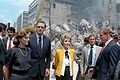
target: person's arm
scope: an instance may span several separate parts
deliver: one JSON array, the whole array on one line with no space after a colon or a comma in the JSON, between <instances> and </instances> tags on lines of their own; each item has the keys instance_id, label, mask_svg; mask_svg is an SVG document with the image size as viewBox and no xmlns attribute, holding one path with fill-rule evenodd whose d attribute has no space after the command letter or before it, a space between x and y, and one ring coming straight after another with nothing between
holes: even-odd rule
<instances>
[{"instance_id":1,"label":"person's arm","mask_svg":"<svg viewBox=\"0 0 120 80\"><path fill-rule=\"evenodd\" d=\"M14 54L14 51L12 47L11 49L9 49L7 50L7 54L5 58L5 62L3 66L3 73L5 80L9 80L10 74L11 74L10 71L10 69L11 71L10 66L11 68L13 63L12 62Z\"/></svg>"},{"instance_id":2,"label":"person's arm","mask_svg":"<svg viewBox=\"0 0 120 80\"><path fill-rule=\"evenodd\" d=\"M47 65L46 69L45 74L47 77L50 73L50 68L51 56L51 41L49 39L49 46L47 56Z\"/></svg>"},{"instance_id":3,"label":"person's arm","mask_svg":"<svg viewBox=\"0 0 120 80\"><path fill-rule=\"evenodd\" d=\"M4 78L5 80L9 80L9 67L7 65L3 65L3 72Z\"/></svg>"},{"instance_id":4,"label":"person's arm","mask_svg":"<svg viewBox=\"0 0 120 80\"><path fill-rule=\"evenodd\" d=\"M58 54L59 54L57 50L56 49L55 58L55 70L57 68L58 64L59 60L58 62L59 58Z\"/></svg>"},{"instance_id":5,"label":"person's arm","mask_svg":"<svg viewBox=\"0 0 120 80\"><path fill-rule=\"evenodd\" d=\"M81 71L81 73L80 73L82 77L85 76L84 68L85 62L85 52L83 48L82 52L80 65Z\"/></svg>"},{"instance_id":6,"label":"person's arm","mask_svg":"<svg viewBox=\"0 0 120 80\"><path fill-rule=\"evenodd\" d=\"M76 52L75 56L75 60L77 64L80 64L81 60L82 51L83 47L80 46L79 50Z\"/></svg>"}]
</instances>

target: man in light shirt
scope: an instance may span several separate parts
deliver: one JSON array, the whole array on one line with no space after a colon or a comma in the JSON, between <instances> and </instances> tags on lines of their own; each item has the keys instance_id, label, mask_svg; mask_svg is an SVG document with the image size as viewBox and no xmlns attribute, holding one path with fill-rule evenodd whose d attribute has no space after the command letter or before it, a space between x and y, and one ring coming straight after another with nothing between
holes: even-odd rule
<instances>
[{"instance_id":1,"label":"man in light shirt","mask_svg":"<svg viewBox=\"0 0 120 80\"><path fill-rule=\"evenodd\" d=\"M8 37L3 38L4 44L6 49L8 50L8 49L13 47L14 46L13 41L14 40L15 28L13 27L8 27L7 29L7 33Z\"/></svg>"},{"instance_id":2,"label":"man in light shirt","mask_svg":"<svg viewBox=\"0 0 120 80\"><path fill-rule=\"evenodd\" d=\"M96 37L93 35L89 35L88 40L89 40L89 44L84 47L83 46L82 55L82 59L81 57L82 61L82 64L80 65L81 71L81 76L85 78L85 80L91 80L92 79L92 75L94 71L94 68L96 64L97 59L101 50L101 47L100 47L95 44L96 42Z\"/></svg>"}]
</instances>

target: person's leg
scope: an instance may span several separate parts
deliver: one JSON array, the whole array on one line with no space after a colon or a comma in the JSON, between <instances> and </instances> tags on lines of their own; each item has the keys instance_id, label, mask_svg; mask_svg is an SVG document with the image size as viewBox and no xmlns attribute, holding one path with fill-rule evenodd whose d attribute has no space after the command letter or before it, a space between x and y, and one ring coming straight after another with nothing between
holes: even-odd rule
<instances>
[{"instance_id":1,"label":"person's leg","mask_svg":"<svg viewBox=\"0 0 120 80\"><path fill-rule=\"evenodd\" d=\"M65 80L72 80L72 78L74 77L70 76L70 67L66 67L65 70L65 76L64 74Z\"/></svg>"},{"instance_id":2,"label":"person's leg","mask_svg":"<svg viewBox=\"0 0 120 80\"><path fill-rule=\"evenodd\" d=\"M28 80L29 78L29 76L27 75L21 75L15 74L11 74L10 79L11 80Z\"/></svg>"},{"instance_id":3,"label":"person's leg","mask_svg":"<svg viewBox=\"0 0 120 80\"><path fill-rule=\"evenodd\" d=\"M3 80L3 76L4 75L0 74L0 80Z\"/></svg>"},{"instance_id":4,"label":"person's leg","mask_svg":"<svg viewBox=\"0 0 120 80\"><path fill-rule=\"evenodd\" d=\"M44 80L44 75L43 77L40 73L39 78L39 80Z\"/></svg>"},{"instance_id":5,"label":"person's leg","mask_svg":"<svg viewBox=\"0 0 120 80\"><path fill-rule=\"evenodd\" d=\"M39 75L38 75L34 77L29 77L29 80L40 80L39 77Z\"/></svg>"},{"instance_id":6,"label":"person's leg","mask_svg":"<svg viewBox=\"0 0 120 80\"><path fill-rule=\"evenodd\" d=\"M45 77L45 79L43 80L50 80L50 74L49 76Z\"/></svg>"},{"instance_id":7,"label":"person's leg","mask_svg":"<svg viewBox=\"0 0 120 80\"><path fill-rule=\"evenodd\" d=\"M3 75L2 66L0 64L0 80L3 80Z\"/></svg>"},{"instance_id":8,"label":"person's leg","mask_svg":"<svg viewBox=\"0 0 120 80\"><path fill-rule=\"evenodd\" d=\"M61 80L61 77L55 76L56 78L56 80Z\"/></svg>"},{"instance_id":9,"label":"person's leg","mask_svg":"<svg viewBox=\"0 0 120 80\"><path fill-rule=\"evenodd\" d=\"M76 80L81 80L80 77L81 79L80 75L81 77L80 72L81 74L80 65L79 63L78 66L78 70L76 78Z\"/></svg>"}]
</instances>

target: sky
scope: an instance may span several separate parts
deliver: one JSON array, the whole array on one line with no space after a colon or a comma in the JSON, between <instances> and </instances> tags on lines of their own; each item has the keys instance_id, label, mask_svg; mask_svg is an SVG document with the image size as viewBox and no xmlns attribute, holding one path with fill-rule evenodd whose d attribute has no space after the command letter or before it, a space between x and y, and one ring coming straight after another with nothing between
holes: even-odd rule
<instances>
[{"instance_id":1,"label":"sky","mask_svg":"<svg viewBox=\"0 0 120 80\"><path fill-rule=\"evenodd\" d=\"M0 0L0 24L2 22L6 24L9 22L11 23L11 25L12 27L15 21L16 21L18 16L24 11L28 10L28 7L33 0Z\"/></svg>"}]
</instances>

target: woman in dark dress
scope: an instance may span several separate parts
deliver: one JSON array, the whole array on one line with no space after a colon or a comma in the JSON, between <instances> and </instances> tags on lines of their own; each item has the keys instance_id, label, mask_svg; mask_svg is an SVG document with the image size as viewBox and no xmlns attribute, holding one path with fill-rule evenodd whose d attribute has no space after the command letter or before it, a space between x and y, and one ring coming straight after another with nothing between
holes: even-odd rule
<instances>
[{"instance_id":1,"label":"woman in dark dress","mask_svg":"<svg viewBox=\"0 0 120 80\"><path fill-rule=\"evenodd\" d=\"M18 31L16 34L14 42L13 42L15 46L14 47L9 49L8 51L7 49L7 55L5 60L5 64L3 68L3 69L5 80L29 80L29 74L30 76L29 70L31 67L31 52L30 48L26 47L28 44L29 39L26 32L21 30L22 31ZM9 78L8 76L9 73Z\"/></svg>"}]
</instances>

